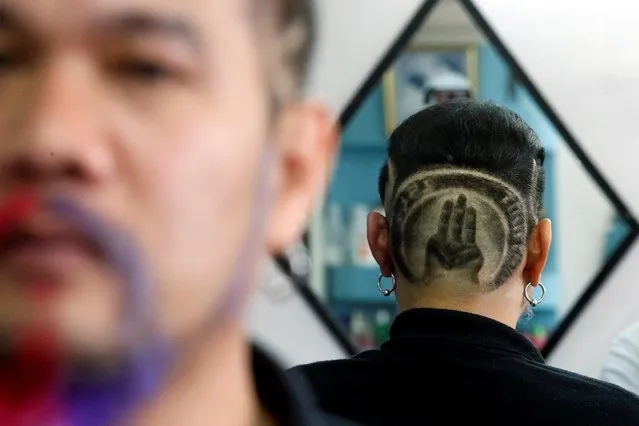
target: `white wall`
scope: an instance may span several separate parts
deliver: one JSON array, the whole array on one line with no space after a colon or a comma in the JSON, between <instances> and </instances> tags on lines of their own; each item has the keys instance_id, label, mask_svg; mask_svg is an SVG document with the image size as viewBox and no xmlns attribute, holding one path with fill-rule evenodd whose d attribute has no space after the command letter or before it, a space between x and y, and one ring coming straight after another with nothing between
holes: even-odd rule
<instances>
[{"instance_id":1,"label":"white wall","mask_svg":"<svg viewBox=\"0 0 639 426\"><path fill-rule=\"evenodd\" d=\"M285 366L290 366L327 359L343 358L346 354L329 333L325 326L319 322L304 300L296 291L288 279L277 268L273 263L269 262L266 266L263 279L254 295L248 310L248 330L251 335L275 354Z\"/></svg>"},{"instance_id":2,"label":"white wall","mask_svg":"<svg viewBox=\"0 0 639 426\"><path fill-rule=\"evenodd\" d=\"M639 50L635 48L639 35L639 9L636 2L621 0L520 0L516 2L508 0L475 0L474 2L543 94L612 185L636 214L639 213L639 191L637 165L639 154L636 125L639 113ZM549 360L553 364L598 377L605 352L616 333L633 321L639 321L639 246L637 243L560 344Z\"/></svg>"},{"instance_id":3,"label":"white wall","mask_svg":"<svg viewBox=\"0 0 639 426\"><path fill-rule=\"evenodd\" d=\"M605 261L604 254L605 245L615 212L614 208L601 190L590 177L567 144L561 141L556 144L553 154L555 171L556 224L553 228L554 239L557 243L558 264L561 280L557 289L560 293L557 298L558 316L563 317L574 304L602 267Z\"/></svg>"},{"instance_id":4,"label":"white wall","mask_svg":"<svg viewBox=\"0 0 639 426\"><path fill-rule=\"evenodd\" d=\"M317 5L320 37L309 82L309 93L314 97L326 100L339 113L345 107L360 86L389 48L404 27L424 2L419 0L314 0Z\"/></svg>"},{"instance_id":5,"label":"white wall","mask_svg":"<svg viewBox=\"0 0 639 426\"><path fill-rule=\"evenodd\" d=\"M319 18L319 39L312 69L308 92L312 96L326 101L339 114L423 2L419 0L316 0ZM276 350L288 365L344 356L322 324L313 314L300 296L291 291L285 302L278 302L267 294L285 292L290 283L271 281L275 270L268 267L262 285L272 284L266 294L263 290L257 291L248 312L248 329L254 337Z\"/></svg>"}]
</instances>

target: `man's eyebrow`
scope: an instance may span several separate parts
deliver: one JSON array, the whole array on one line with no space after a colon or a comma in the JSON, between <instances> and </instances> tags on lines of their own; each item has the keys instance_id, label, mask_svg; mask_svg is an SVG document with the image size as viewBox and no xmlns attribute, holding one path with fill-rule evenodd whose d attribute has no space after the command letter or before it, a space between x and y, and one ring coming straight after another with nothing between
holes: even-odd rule
<instances>
[{"instance_id":1,"label":"man's eyebrow","mask_svg":"<svg viewBox=\"0 0 639 426\"><path fill-rule=\"evenodd\" d=\"M114 14L99 18L96 27L100 31L108 31L123 35L152 35L176 38L190 45L195 48L200 48L203 40L201 36L194 26L187 20L181 17L169 15L163 15L159 13L131 12L133 13Z\"/></svg>"},{"instance_id":2,"label":"man's eyebrow","mask_svg":"<svg viewBox=\"0 0 639 426\"><path fill-rule=\"evenodd\" d=\"M194 25L184 18L179 16L164 14L157 12L134 11L121 13L110 13L96 17L93 27L99 31L108 31L123 35L152 35L177 38L195 48L200 48L203 42L203 38ZM0 31L8 31L27 32L27 26L16 13L5 5L0 4Z\"/></svg>"}]
</instances>

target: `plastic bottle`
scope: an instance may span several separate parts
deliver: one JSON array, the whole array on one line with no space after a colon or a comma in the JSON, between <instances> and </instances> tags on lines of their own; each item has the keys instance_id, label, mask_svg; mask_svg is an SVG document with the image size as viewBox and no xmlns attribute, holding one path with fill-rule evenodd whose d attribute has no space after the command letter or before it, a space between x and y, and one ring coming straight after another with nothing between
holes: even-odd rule
<instances>
[{"instance_id":1,"label":"plastic bottle","mask_svg":"<svg viewBox=\"0 0 639 426\"><path fill-rule=\"evenodd\" d=\"M536 347L541 348L545 345L548 335L546 328L540 325L535 325L532 329L532 340Z\"/></svg>"},{"instance_id":2,"label":"plastic bottle","mask_svg":"<svg viewBox=\"0 0 639 426\"><path fill-rule=\"evenodd\" d=\"M324 257L326 266L339 266L345 264L346 242L345 235L346 231L344 221L342 209L339 204L333 203L327 207L325 221L324 250Z\"/></svg>"},{"instance_id":3,"label":"plastic bottle","mask_svg":"<svg viewBox=\"0 0 639 426\"><path fill-rule=\"evenodd\" d=\"M375 319L375 330L374 334L375 340L376 345L378 346L388 340L388 335L391 322L391 315L388 310L384 309L380 309L376 312Z\"/></svg>"},{"instance_id":4,"label":"plastic bottle","mask_svg":"<svg viewBox=\"0 0 639 426\"><path fill-rule=\"evenodd\" d=\"M351 337L355 345L360 349L365 350L374 347L374 342L372 325L364 312L359 310L352 313L350 325Z\"/></svg>"}]
</instances>

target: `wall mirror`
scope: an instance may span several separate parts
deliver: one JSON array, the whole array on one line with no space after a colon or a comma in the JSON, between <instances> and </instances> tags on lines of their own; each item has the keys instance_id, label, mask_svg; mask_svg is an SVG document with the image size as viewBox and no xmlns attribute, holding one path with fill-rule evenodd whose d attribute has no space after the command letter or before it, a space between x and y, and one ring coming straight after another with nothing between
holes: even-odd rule
<instances>
[{"instance_id":1,"label":"wall mirror","mask_svg":"<svg viewBox=\"0 0 639 426\"><path fill-rule=\"evenodd\" d=\"M354 351L378 346L387 338L389 326L395 313L394 297L382 297L377 288L378 268L369 251L366 238L366 216L369 211L381 207L377 192L378 173L385 159L387 137L402 120L428 105L463 98L490 100L514 110L536 130L546 147L546 189L544 197L545 213L553 222L553 245L543 281L548 291L544 303L535 308L533 316L521 321L518 328L547 355L617 263L631 242L635 222L621 200L588 158L507 49L474 7L471 1L439 0L424 3L424 7L343 114L344 132L340 158L322 210L309 233L309 252L312 268L308 291L332 318L336 329L350 340Z\"/></svg>"}]
</instances>

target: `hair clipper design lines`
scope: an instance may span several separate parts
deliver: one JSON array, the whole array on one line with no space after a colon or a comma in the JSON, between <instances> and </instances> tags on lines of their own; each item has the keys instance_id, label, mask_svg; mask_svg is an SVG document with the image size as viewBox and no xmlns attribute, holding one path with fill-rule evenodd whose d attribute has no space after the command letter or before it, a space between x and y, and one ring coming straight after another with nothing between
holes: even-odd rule
<instances>
[{"instance_id":1,"label":"hair clipper design lines","mask_svg":"<svg viewBox=\"0 0 639 426\"><path fill-rule=\"evenodd\" d=\"M483 263L483 256L476 242L476 209L467 205L467 199L465 195L459 195L456 203L452 200L446 201L443 206L437 233L429 239L426 251L427 272L429 268L428 262L437 261L438 265L445 270L451 270L461 268L472 269L473 279L478 282L478 275Z\"/></svg>"},{"instance_id":2,"label":"hair clipper design lines","mask_svg":"<svg viewBox=\"0 0 639 426\"><path fill-rule=\"evenodd\" d=\"M491 175L482 172L457 168L442 168L417 173L402 183L396 192L390 223L391 240L393 244L393 257L403 275L412 282L426 282L451 273L464 273L466 277L487 289L497 288L510 276L521 260L525 251L528 232L526 203L513 187Z\"/></svg>"}]
</instances>

